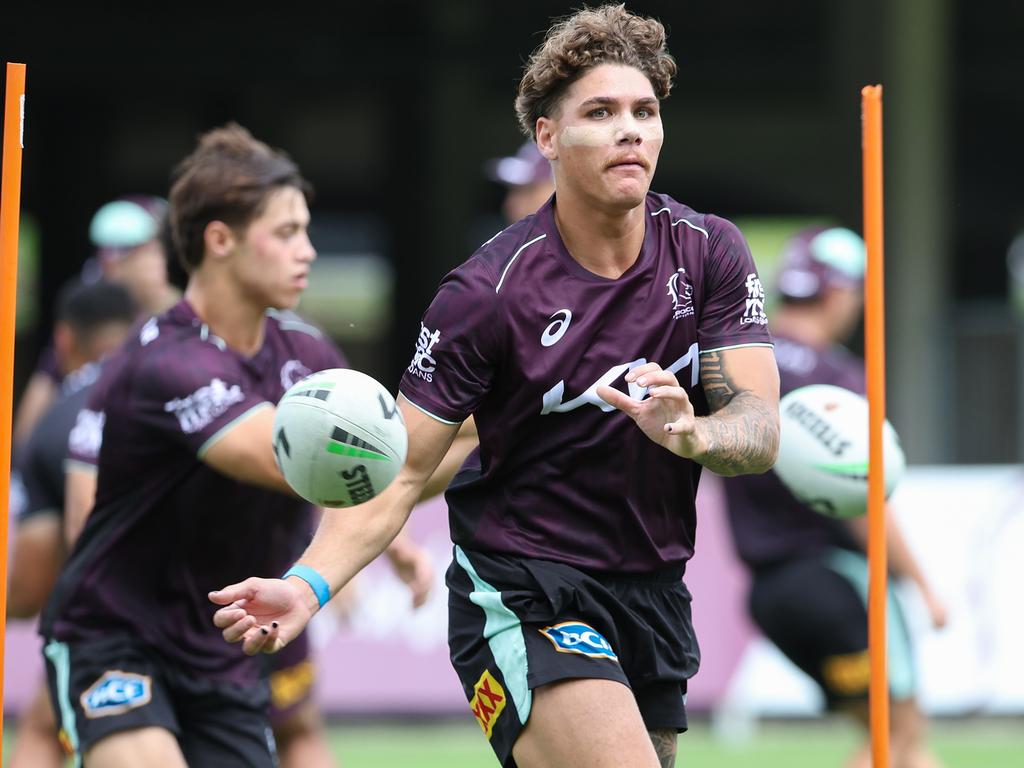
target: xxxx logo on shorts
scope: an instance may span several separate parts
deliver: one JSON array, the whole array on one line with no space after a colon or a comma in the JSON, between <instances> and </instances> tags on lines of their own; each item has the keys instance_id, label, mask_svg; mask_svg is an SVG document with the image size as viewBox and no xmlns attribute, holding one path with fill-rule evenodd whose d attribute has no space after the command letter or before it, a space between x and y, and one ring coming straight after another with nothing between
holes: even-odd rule
<instances>
[{"instance_id":1,"label":"xxxx logo on shorts","mask_svg":"<svg viewBox=\"0 0 1024 768\"><path fill-rule=\"evenodd\" d=\"M548 638L558 652L579 654L594 658L602 658L619 661L608 640L602 634L586 623L575 621L565 622L539 630L541 634Z\"/></svg>"},{"instance_id":2,"label":"xxxx logo on shorts","mask_svg":"<svg viewBox=\"0 0 1024 768\"><path fill-rule=\"evenodd\" d=\"M473 713L488 739L491 737L494 724L502 712L506 704L506 695L502 686L486 668L474 687L474 695L470 702L470 707Z\"/></svg>"}]
</instances>

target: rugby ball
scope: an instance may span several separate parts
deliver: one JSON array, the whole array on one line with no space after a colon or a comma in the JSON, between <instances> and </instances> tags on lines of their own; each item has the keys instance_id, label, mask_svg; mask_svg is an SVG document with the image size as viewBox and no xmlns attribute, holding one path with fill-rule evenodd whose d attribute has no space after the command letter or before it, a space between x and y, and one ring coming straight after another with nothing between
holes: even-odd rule
<instances>
[{"instance_id":1,"label":"rugby ball","mask_svg":"<svg viewBox=\"0 0 1024 768\"><path fill-rule=\"evenodd\" d=\"M390 484L405 461L407 450L407 433L402 415L389 391L372 377L352 369L328 369L307 376L289 388L278 403L273 430L274 450L278 465L288 483L299 496L319 506L336 508L353 506L372 499Z\"/></svg>"},{"instance_id":2,"label":"rugby ball","mask_svg":"<svg viewBox=\"0 0 1024 768\"><path fill-rule=\"evenodd\" d=\"M791 492L813 510L830 517L847 518L865 514L867 503L869 441L868 403L864 397L847 389L831 385L812 385L793 390L780 400L780 448L774 471ZM886 498L895 488L905 472L905 457L893 426L886 420L883 427L883 448Z\"/></svg>"}]
</instances>

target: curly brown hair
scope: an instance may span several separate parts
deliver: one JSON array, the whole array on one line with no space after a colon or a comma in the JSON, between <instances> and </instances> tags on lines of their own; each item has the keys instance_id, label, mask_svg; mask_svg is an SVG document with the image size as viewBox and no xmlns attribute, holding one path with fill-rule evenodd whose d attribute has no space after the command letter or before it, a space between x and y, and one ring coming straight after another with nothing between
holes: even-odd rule
<instances>
[{"instance_id":1,"label":"curly brown hair","mask_svg":"<svg viewBox=\"0 0 1024 768\"><path fill-rule=\"evenodd\" d=\"M207 225L214 220L222 221L237 231L243 231L252 220L261 215L271 194L283 187L292 186L302 192L308 201L312 195L312 187L302 176L296 164L284 153L254 138L249 131L234 122L200 135L196 149L177 166L169 197L169 221L172 240L180 262L189 274L202 263L204 252L204 232Z\"/></svg>"},{"instance_id":2,"label":"curly brown hair","mask_svg":"<svg viewBox=\"0 0 1024 768\"><path fill-rule=\"evenodd\" d=\"M669 94L677 67L675 60L666 50L666 34L664 26L657 20L631 14L620 4L583 9L553 24L527 63L515 103L516 114L522 130L527 136L534 137L537 118L551 114L566 89L589 69L604 63L622 64L636 67L650 80L658 100L665 99Z\"/></svg>"}]
</instances>

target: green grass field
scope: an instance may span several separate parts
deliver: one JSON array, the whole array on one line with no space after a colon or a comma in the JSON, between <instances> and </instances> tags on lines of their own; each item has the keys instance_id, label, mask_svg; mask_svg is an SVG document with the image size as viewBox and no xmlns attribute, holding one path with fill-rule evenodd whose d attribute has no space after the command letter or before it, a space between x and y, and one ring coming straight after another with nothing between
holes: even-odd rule
<instances>
[{"instance_id":1,"label":"green grass field","mask_svg":"<svg viewBox=\"0 0 1024 768\"><path fill-rule=\"evenodd\" d=\"M459 723L447 722L410 725L383 724L339 726L331 727L332 747L342 768L494 768L496 763L483 736L474 722ZM681 738L678 765L695 768L841 768L857 739L856 731L836 720L825 723L765 724L748 743L734 745L724 744L713 738L706 724L700 724ZM947 768L1022 768L1024 764L1024 720L957 721L939 721L932 728L932 744ZM11 741L5 734L5 757L10 754Z\"/></svg>"}]
</instances>

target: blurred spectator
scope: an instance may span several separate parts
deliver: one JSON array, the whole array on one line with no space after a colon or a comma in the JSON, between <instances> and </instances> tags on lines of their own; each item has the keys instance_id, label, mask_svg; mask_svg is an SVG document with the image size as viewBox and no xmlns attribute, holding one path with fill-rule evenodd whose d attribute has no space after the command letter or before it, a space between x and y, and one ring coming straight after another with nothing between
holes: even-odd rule
<instances>
[{"instance_id":1,"label":"blurred spectator","mask_svg":"<svg viewBox=\"0 0 1024 768\"><path fill-rule=\"evenodd\" d=\"M868 730L869 724L867 700L870 675L866 604L867 564L864 555L867 542L866 518L839 520L815 512L796 499L773 472L725 479L730 523L736 549L753 576L748 607L755 622L788 658L814 679L824 693L829 708L848 712ZM782 395L809 384L832 384L864 394L863 364L839 344L853 333L861 316L865 247L860 237L848 229L819 227L801 231L785 244L777 282L780 303L771 320ZM909 631L892 589L889 597L888 651L891 704L891 747L893 768L927 768L939 765L925 747L925 719L916 700L917 683ZM915 583L925 601L935 628L946 623L945 608L934 594L890 513L886 521L890 571ZM869 745L866 741L849 764L853 768L870 767Z\"/></svg>"},{"instance_id":2,"label":"blurred spectator","mask_svg":"<svg viewBox=\"0 0 1024 768\"><path fill-rule=\"evenodd\" d=\"M104 278L125 286L143 317L157 314L174 305L181 293L168 282L167 256L162 235L166 224L166 201L159 197L130 195L105 204L94 214L89 231L90 239L96 250L94 257L87 260L82 269L81 280L87 284ZM14 443L22 442L58 394L60 382L69 371L61 366L52 343L42 351L37 367L21 396L14 420Z\"/></svg>"},{"instance_id":3,"label":"blurred spectator","mask_svg":"<svg viewBox=\"0 0 1024 768\"><path fill-rule=\"evenodd\" d=\"M105 204L94 215L89 228L90 240L96 248L95 258L83 271L83 279L89 280L97 270L104 278L125 285L145 316L158 314L173 305L180 297L180 293L168 281L167 253L164 245L163 232L166 225L167 203L161 197L129 195Z\"/></svg>"},{"instance_id":4,"label":"blurred spectator","mask_svg":"<svg viewBox=\"0 0 1024 768\"><path fill-rule=\"evenodd\" d=\"M515 155L492 160L485 164L485 172L491 180L503 185L507 189L502 206L502 211L507 223L511 224L537 211L554 192L554 182L550 163L540 152L534 140L529 140L522 145Z\"/></svg>"}]
</instances>

